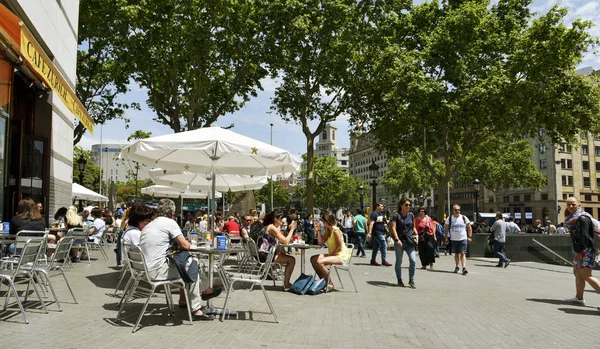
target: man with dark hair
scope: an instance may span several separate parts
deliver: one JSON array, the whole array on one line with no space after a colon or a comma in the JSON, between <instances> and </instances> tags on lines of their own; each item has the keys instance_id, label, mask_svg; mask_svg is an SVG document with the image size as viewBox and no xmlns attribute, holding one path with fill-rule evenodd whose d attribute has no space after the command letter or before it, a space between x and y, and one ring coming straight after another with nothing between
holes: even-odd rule
<instances>
[{"instance_id":1,"label":"man with dark hair","mask_svg":"<svg viewBox=\"0 0 600 349\"><path fill-rule=\"evenodd\" d=\"M128 227L123 233L122 237L125 244L135 245L139 245L140 241L141 232L147 224L151 222L157 210L143 204L136 204L131 207L129 212Z\"/></svg>"},{"instance_id":2,"label":"man with dark hair","mask_svg":"<svg viewBox=\"0 0 600 349\"><path fill-rule=\"evenodd\" d=\"M369 231L367 237L372 237L373 249L372 257L370 263L372 265L378 266L382 265L387 266L393 265L386 260L387 245L386 238L386 232L383 211L384 207L384 203L379 203L377 206L375 211L371 214L370 219ZM376 256L379 249L382 256L382 262L380 265L376 260Z\"/></svg>"},{"instance_id":3,"label":"man with dark hair","mask_svg":"<svg viewBox=\"0 0 600 349\"><path fill-rule=\"evenodd\" d=\"M357 209L357 213L354 217L354 230L356 237L358 245L357 252L357 256L361 255L362 258L366 257L363 240L365 240L367 223L366 219L363 215L361 209Z\"/></svg>"},{"instance_id":4,"label":"man with dark hair","mask_svg":"<svg viewBox=\"0 0 600 349\"><path fill-rule=\"evenodd\" d=\"M499 262L497 267L507 267L510 263L510 259L506 258L503 252L505 244L506 238L506 234L508 230L508 224L504 221L502 213L498 212L496 215L496 220L490 229L491 234L493 234L492 246L494 254L499 258Z\"/></svg>"},{"instance_id":5,"label":"man with dark hair","mask_svg":"<svg viewBox=\"0 0 600 349\"><path fill-rule=\"evenodd\" d=\"M177 244L179 249L184 250L189 250L191 245L185 238L182 233L180 228L174 219L175 215L175 203L169 199L160 199L157 211L157 218L145 226L142 232L140 239L139 247L142 251L146 259L149 277L154 280L163 280L181 277L174 263L169 263L167 258L172 240ZM189 284L191 308L194 320L213 320L215 316L204 314L201 310L201 300L206 300L217 296L221 293L221 289L217 289L213 290L208 288L201 294L200 290L207 287L201 286L202 282L199 274L197 280ZM181 291L179 301L180 307L185 305ZM187 260L186 271L192 262L192 257Z\"/></svg>"}]
</instances>

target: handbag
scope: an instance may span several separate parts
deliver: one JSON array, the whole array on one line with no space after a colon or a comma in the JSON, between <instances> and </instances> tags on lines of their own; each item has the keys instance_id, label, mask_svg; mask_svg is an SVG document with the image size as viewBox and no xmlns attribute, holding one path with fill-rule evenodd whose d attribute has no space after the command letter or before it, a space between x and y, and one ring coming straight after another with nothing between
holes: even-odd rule
<instances>
[{"instance_id":1,"label":"handbag","mask_svg":"<svg viewBox=\"0 0 600 349\"><path fill-rule=\"evenodd\" d=\"M409 234L408 231L407 227L404 221L400 219L400 213L398 213L397 216L397 227L400 226L401 228L401 233L399 237L400 240L409 244L410 245L416 245L416 242L413 234ZM412 218L414 223L414 216L409 212L406 216L410 215Z\"/></svg>"},{"instance_id":2,"label":"handbag","mask_svg":"<svg viewBox=\"0 0 600 349\"><path fill-rule=\"evenodd\" d=\"M317 276L313 277L313 282L309 289L308 288L307 294L311 295L315 295L321 293L325 288L327 284L327 280L323 279L321 279L317 280Z\"/></svg>"},{"instance_id":3,"label":"handbag","mask_svg":"<svg viewBox=\"0 0 600 349\"><path fill-rule=\"evenodd\" d=\"M314 282L314 278L313 276L302 273L289 289L288 291L299 295L303 295L306 294Z\"/></svg>"},{"instance_id":4,"label":"handbag","mask_svg":"<svg viewBox=\"0 0 600 349\"><path fill-rule=\"evenodd\" d=\"M178 251L173 251L166 256L176 267L180 275L184 282L189 283L194 282L198 280L198 265L195 259L191 261L189 268L186 269L187 261L192 255L186 250L176 250Z\"/></svg>"}]
</instances>

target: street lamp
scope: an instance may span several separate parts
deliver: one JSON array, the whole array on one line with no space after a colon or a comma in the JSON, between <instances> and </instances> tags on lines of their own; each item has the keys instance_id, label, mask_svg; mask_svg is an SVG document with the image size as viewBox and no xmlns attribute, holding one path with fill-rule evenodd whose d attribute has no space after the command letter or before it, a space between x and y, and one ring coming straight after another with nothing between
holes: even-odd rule
<instances>
[{"instance_id":1,"label":"street lamp","mask_svg":"<svg viewBox=\"0 0 600 349\"><path fill-rule=\"evenodd\" d=\"M359 187L360 205L361 214L364 214L364 206L363 202L364 196L364 186L361 184Z\"/></svg>"},{"instance_id":2,"label":"street lamp","mask_svg":"<svg viewBox=\"0 0 600 349\"><path fill-rule=\"evenodd\" d=\"M376 164L374 160L372 160L372 164L369 167L369 172L371 180L372 192L372 211L376 211L375 210L377 206L376 191L378 175L379 174L378 172L380 167Z\"/></svg>"},{"instance_id":3,"label":"street lamp","mask_svg":"<svg viewBox=\"0 0 600 349\"><path fill-rule=\"evenodd\" d=\"M272 178L272 175L271 178L271 190L270 194L271 202L271 211L274 211L274 205L273 198L274 186ZM270 123L270 145L273 145L273 123Z\"/></svg>"},{"instance_id":4,"label":"street lamp","mask_svg":"<svg viewBox=\"0 0 600 349\"><path fill-rule=\"evenodd\" d=\"M86 167L87 161L83 155L82 153L77 162L79 173L79 184L83 186L83 184L84 172ZM79 211L83 210L82 204L82 200L80 198L79 200Z\"/></svg>"},{"instance_id":5,"label":"street lamp","mask_svg":"<svg viewBox=\"0 0 600 349\"><path fill-rule=\"evenodd\" d=\"M477 222L478 220L479 215L478 202L479 192L481 183L480 182L477 178L473 182L474 191L475 205L475 217L474 221Z\"/></svg>"}]
</instances>

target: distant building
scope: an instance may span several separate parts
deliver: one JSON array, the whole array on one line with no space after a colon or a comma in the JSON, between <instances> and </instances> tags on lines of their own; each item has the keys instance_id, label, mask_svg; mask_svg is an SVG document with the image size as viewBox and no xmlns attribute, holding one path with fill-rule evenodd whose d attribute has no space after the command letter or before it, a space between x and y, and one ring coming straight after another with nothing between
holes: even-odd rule
<instances>
[{"instance_id":1,"label":"distant building","mask_svg":"<svg viewBox=\"0 0 600 349\"><path fill-rule=\"evenodd\" d=\"M129 144L94 144L92 147L92 159L95 165L101 168L103 172L103 180L108 182L113 181L117 182L118 181L125 182L131 179L135 179L135 172L136 170L135 163L118 159L122 148ZM140 166L138 173L138 179L140 180L149 178L148 168Z\"/></svg>"},{"instance_id":2,"label":"distant building","mask_svg":"<svg viewBox=\"0 0 600 349\"><path fill-rule=\"evenodd\" d=\"M331 156L335 157L338 168L339 167L345 171L348 171L349 167L349 149L339 147L337 140L337 128L328 123L325 129L318 138L318 140L315 146L315 156L318 158L326 156ZM300 179L300 185L305 186L306 180L305 175L302 175ZM304 160L301 165L301 170L306 170L306 160Z\"/></svg>"}]
</instances>

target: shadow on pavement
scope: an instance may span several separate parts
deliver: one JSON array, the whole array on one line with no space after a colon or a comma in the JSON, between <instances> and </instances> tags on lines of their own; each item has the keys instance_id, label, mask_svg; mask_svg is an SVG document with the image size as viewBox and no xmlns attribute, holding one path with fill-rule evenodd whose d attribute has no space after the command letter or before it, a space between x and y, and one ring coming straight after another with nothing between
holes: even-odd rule
<instances>
[{"instance_id":1,"label":"shadow on pavement","mask_svg":"<svg viewBox=\"0 0 600 349\"><path fill-rule=\"evenodd\" d=\"M496 266L498 265L496 264L472 264L475 266L481 267L496 268L501 268Z\"/></svg>"},{"instance_id":2,"label":"shadow on pavement","mask_svg":"<svg viewBox=\"0 0 600 349\"><path fill-rule=\"evenodd\" d=\"M558 308L558 310L562 311L568 314L587 315L589 315L600 316L600 311L596 310L591 310L588 308Z\"/></svg>"},{"instance_id":3,"label":"shadow on pavement","mask_svg":"<svg viewBox=\"0 0 600 349\"><path fill-rule=\"evenodd\" d=\"M429 272L442 273L447 273L454 274L454 272L449 270L433 269L429 269L425 271Z\"/></svg>"},{"instance_id":4,"label":"shadow on pavement","mask_svg":"<svg viewBox=\"0 0 600 349\"><path fill-rule=\"evenodd\" d=\"M367 284L379 287L398 287L398 285L397 284L384 281L367 281Z\"/></svg>"},{"instance_id":5,"label":"shadow on pavement","mask_svg":"<svg viewBox=\"0 0 600 349\"><path fill-rule=\"evenodd\" d=\"M90 275L85 278L89 279L96 287L102 288L115 289L117 285L120 273L119 271L114 271L116 272L111 272L102 274L94 275Z\"/></svg>"},{"instance_id":6,"label":"shadow on pavement","mask_svg":"<svg viewBox=\"0 0 600 349\"><path fill-rule=\"evenodd\" d=\"M578 306L578 305L568 302L563 299L543 299L535 298L526 299L526 300L540 303L544 303L558 305L569 305Z\"/></svg>"}]
</instances>

